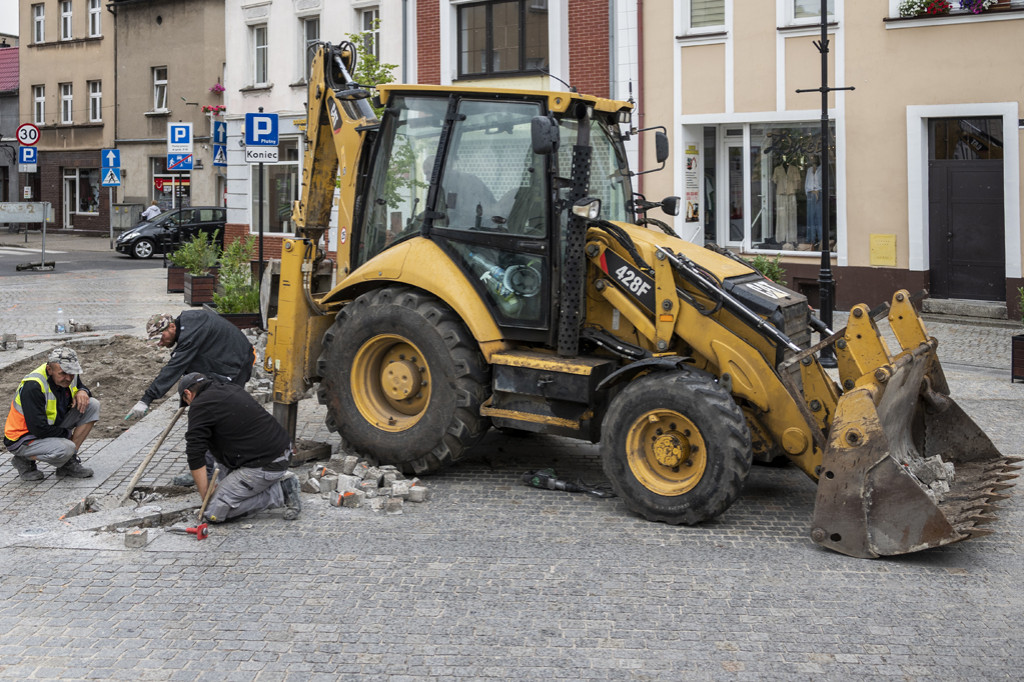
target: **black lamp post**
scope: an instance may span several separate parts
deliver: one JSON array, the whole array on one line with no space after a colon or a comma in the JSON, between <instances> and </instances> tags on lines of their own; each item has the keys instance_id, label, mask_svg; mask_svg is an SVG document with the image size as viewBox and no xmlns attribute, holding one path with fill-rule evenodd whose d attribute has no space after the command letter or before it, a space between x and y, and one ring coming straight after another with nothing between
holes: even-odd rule
<instances>
[{"instance_id":1,"label":"black lamp post","mask_svg":"<svg viewBox=\"0 0 1024 682\"><path fill-rule=\"evenodd\" d=\"M828 63L829 41L827 36L828 22L827 0L821 0L820 9L820 40L813 43L821 55L821 87L813 89L797 89L796 93L821 92L821 160L822 208L821 212L822 228L822 242L819 279L820 318L831 330L833 322L834 283L831 264L830 173L829 155L830 143L830 136L828 110L828 96L830 92L840 90L854 90L854 87L833 88L828 86ZM819 358L821 364L826 367L837 367L833 347L827 346L820 351Z\"/></svg>"}]
</instances>

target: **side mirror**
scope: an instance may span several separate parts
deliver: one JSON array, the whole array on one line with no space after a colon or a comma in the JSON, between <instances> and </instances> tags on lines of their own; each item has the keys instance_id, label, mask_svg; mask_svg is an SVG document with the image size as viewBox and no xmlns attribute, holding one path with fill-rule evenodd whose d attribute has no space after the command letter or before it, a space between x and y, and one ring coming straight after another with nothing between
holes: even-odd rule
<instances>
[{"instance_id":1,"label":"side mirror","mask_svg":"<svg viewBox=\"0 0 1024 682\"><path fill-rule=\"evenodd\" d=\"M535 116L531 122L531 141L534 154L548 155L558 150L559 143L559 130L557 124L550 118L546 116Z\"/></svg>"},{"instance_id":2,"label":"side mirror","mask_svg":"<svg viewBox=\"0 0 1024 682\"><path fill-rule=\"evenodd\" d=\"M655 132L655 143L656 159L659 164L665 163L669 157L669 143L667 135L664 131L659 130Z\"/></svg>"},{"instance_id":3,"label":"side mirror","mask_svg":"<svg viewBox=\"0 0 1024 682\"><path fill-rule=\"evenodd\" d=\"M668 215L675 216L679 215L679 209L680 197L676 196L665 197L661 203L662 211Z\"/></svg>"}]
</instances>

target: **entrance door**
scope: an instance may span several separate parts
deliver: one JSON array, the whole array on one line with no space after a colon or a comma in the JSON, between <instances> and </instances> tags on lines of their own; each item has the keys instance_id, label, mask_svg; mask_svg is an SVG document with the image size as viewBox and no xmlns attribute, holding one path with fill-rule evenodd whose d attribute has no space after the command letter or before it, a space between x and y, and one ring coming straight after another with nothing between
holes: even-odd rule
<instances>
[{"instance_id":1,"label":"entrance door","mask_svg":"<svg viewBox=\"0 0 1024 682\"><path fill-rule=\"evenodd\" d=\"M744 199L745 191L743 160L743 142L728 142L726 146L727 168L727 189L728 243L733 244L741 244L744 238L745 218L745 208Z\"/></svg>"},{"instance_id":2,"label":"entrance door","mask_svg":"<svg viewBox=\"0 0 1024 682\"><path fill-rule=\"evenodd\" d=\"M72 218L76 211L77 195L77 177L65 177L63 189L63 227L68 229L73 228Z\"/></svg>"},{"instance_id":3,"label":"entrance door","mask_svg":"<svg viewBox=\"0 0 1024 682\"><path fill-rule=\"evenodd\" d=\"M1001 118L986 119L942 119L930 121L929 206L930 293L933 297L993 301L1005 301L1004 205Z\"/></svg>"}]
</instances>

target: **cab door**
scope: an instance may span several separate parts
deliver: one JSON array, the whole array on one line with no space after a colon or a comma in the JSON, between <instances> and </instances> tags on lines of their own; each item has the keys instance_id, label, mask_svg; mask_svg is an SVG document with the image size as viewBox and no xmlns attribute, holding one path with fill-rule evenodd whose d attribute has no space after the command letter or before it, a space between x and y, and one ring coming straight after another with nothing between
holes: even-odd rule
<instances>
[{"instance_id":1,"label":"cab door","mask_svg":"<svg viewBox=\"0 0 1024 682\"><path fill-rule=\"evenodd\" d=\"M455 110L446 146L436 156L424 160L431 168L431 195L434 199L430 236L452 257L489 307L507 339L547 341L551 324L552 254L550 244L550 209L546 157L532 153L531 120L543 113L539 102L462 99L452 104Z\"/></svg>"}]
</instances>

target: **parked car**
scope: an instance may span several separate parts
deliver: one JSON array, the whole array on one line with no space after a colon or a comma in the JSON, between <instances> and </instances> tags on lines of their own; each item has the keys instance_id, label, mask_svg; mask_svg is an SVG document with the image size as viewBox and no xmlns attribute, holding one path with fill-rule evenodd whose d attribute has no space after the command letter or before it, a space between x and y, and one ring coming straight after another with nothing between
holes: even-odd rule
<instances>
[{"instance_id":1,"label":"parked car","mask_svg":"<svg viewBox=\"0 0 1024 682\"><path fill-rule=\"evenodd\" d=\"M155 254L173 252L182 244L202 231L212 235L216 230L216 240L222 247L226 217L226 211L223 207L200 206L174 209L162 213L151 220L142 222L126 231L117 238L115 247L116 251L137 258L148 258Z\"/></svg>"}]
</instances>

